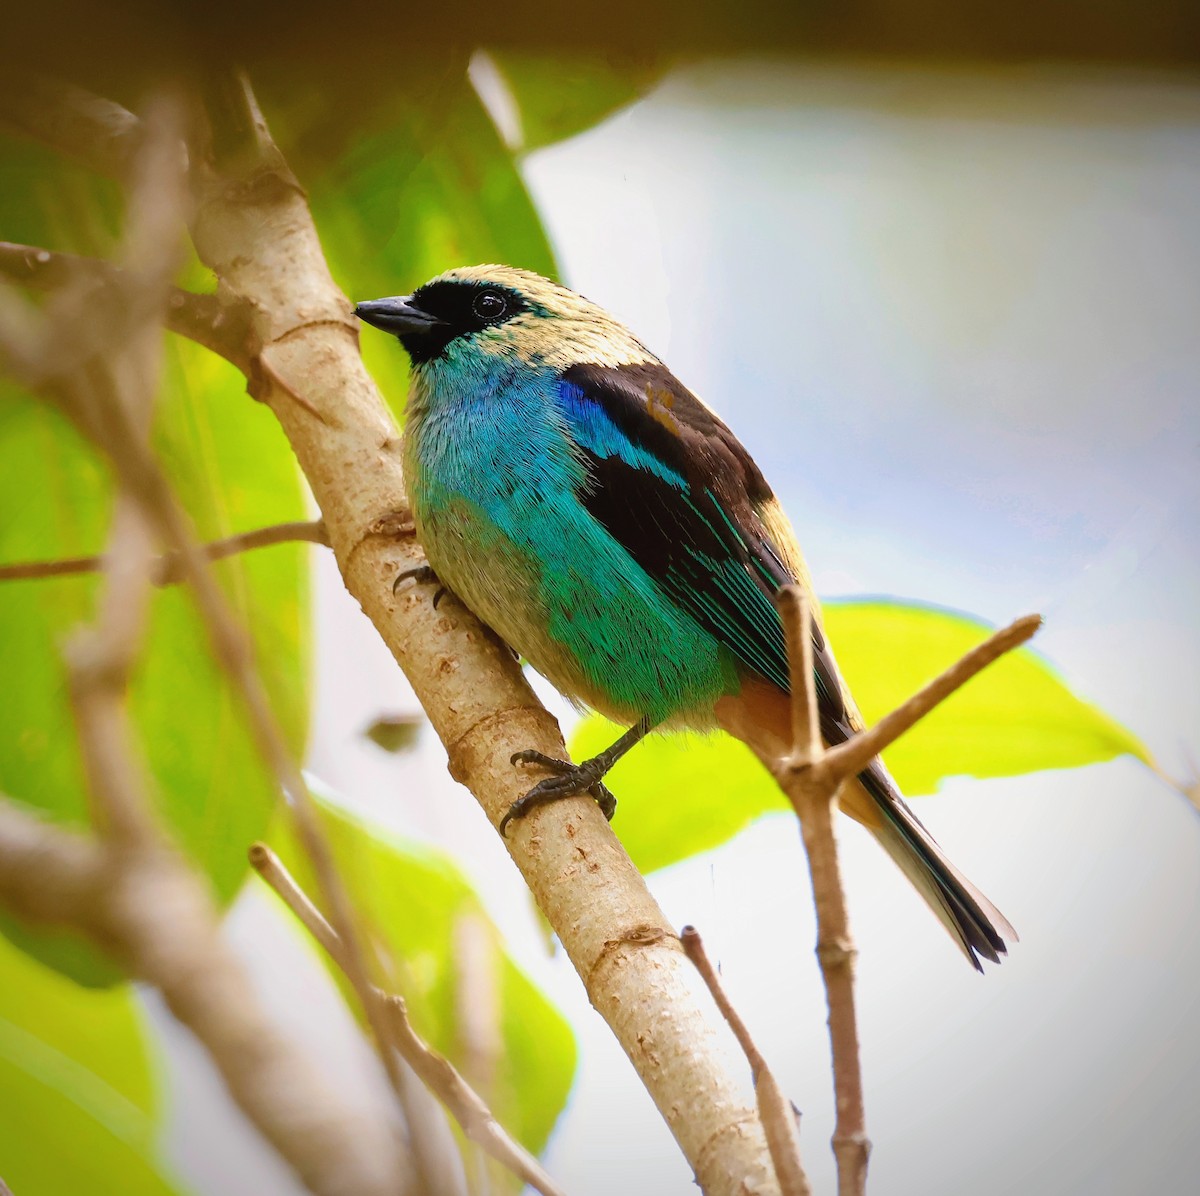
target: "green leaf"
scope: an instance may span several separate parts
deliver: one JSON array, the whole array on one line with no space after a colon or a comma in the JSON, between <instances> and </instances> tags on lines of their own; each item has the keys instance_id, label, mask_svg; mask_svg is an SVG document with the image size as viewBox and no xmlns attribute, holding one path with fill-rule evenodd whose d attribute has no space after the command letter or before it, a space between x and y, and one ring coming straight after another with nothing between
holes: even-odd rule
<instances>
[{"instance_id":1,"label":"green leaf","mask_svg":"<svg viewBox=\"0 0 1200 1196\"><path fill-rule=\"evenodd\" d=\"M134 1196L160 1196L181 1190L162 1168L156 1144L158 1103L153 1066L139 1012L129 985L107 991L87 991L39 964L0 940L0 1109L0 1174L15 1194L25 1195L119 1191Z\"/></svg>"},{"instance_id":2,"label":"green leaf","mask_svg":"<svg viewBox=\"0 0 1200 1196\"><path fill-rule=\"evenodd\" d=\"M619 802L612 825L637 868L648 873L722 844L765 813L790 808L776 784L746 746L721 732L704 735L685 733L653 735L626 756L609 772L606 783ZM575 760L587 759L610 746L624 729L593 713L582 720L570 738L570 753Z\"/></svg>"},{"instance_id":3,"label":"green leaf","mask_svg":"<svg viewBox=\"0 0 1200 1196\"><path fill-rule=\"evenodd\" d=\"M932 793L947 776L964 775L986 778L1086 765L1128 754L1149 763L1149 753L1136 737L1096 707L1073 694L1043 658L1023 648L998 660L930 714L885 753L885 759L902 790L909 796ZM636 865L647 872L719 845L765 813L786 808L786 802L769 774L741 743L720 732L708 736L674 735L653 737L620 762L609 775L609 786L619 799L615 827ZM878 720L990 634L992 628L969 616L927 606L876 600L829 603L825 608L825 625L843 674L868 724ZM623 730L598 716L589 716L570 739L574 758L586 758L609 746Z\"/></svg>"},{"instance_id":4,"label":"green leaf","mask_svg":"<svg viewBox=\"0 0 1200 1196\"><path fill-rule=\"evenodd\" d=\"M550 55L510 50L487 51L507 85L520 117L519 147L524 153L567 139L595 125L642 96L663 72L658 58L627 55Z\"/></svg>"},{"instance_id":5,"label":"green leaf","mask_svg":"<svg viewBox=\"0 0 1200 1196\"><path fill-rule=\"evenodd\" d=\"M276 789L251 743L238 698L209 653L206 634L185 587L170 587L153 595L144 649L131 690L130 709L141 750L157 783L161 813L180 846L210 878L220 899L231 899L245 874L245 849L268 825ZM240 374L196 345L169 340L154 432L155 446L173 485L204 539L303 516L304 506L295 461L273 417L246 396ZM0 790L70 826L87 822L86 786L64 684L61 647L72 630L92 618L100 579L87 575L0 585L0 672L6 683L6 717L0 725ZM0 384L0 561L23 561L91 554L104 550L113 486L106 464L56 410L5 382ZM217 576L252 635L256 657L277 714L296 753L302 749L307 715L307 579L303 546L286 545L226 560L216 567ZM25 219L21 234L58 248L52 233L65 219L64 204L82 188L87 212L105 212L113 201L106 191L64 174L61 193L48 187L62 170L53 155L42 161L42 224L30 219L31 196L15 197L10 183L28 182L19 153L0 157L0 224L11 209ZM65 933L34 931L5 918L0 925L16 942L86 984L112 983L118 973L86 943Z\"/></svg>"},{"instance_id":6,"label":"green leaf","mask_svg":"<svg viewBox=\"0 0 1200 1196\"><path fill-rule=\"evenodd\" d=\"M1003 656L931 713L885 753L886 763L907 795L933 794L943 779L950 776L999 777L1092 764L1129 754L1148 763L1150 753L1133 734L1092 704L1076 696L1048 662L1032 649L1023 649ZM933 607L883 600L830 603L825 620L842 672L868 723L873 723L990 635L994 629L974 617Z\"/></svg>"},{"instance_id":7,"label":"green leaf","mask_svg":"<svg viewBox=\"0 0 1200 1196\"><path fill-rule=\"evenodd\" d=\"M391 836L321 801L320 814L342 876L389 972L384 983L405 998L414 1027L432 1047L447 1056L484 1097L502 1125L534 1153L542 1150L570 1091L577 1053L570 1026L511 959L470 884L447 855ZM271 841L305 891L319 900L314 875L290 834L279 827ZM487 1023L491 1003L495 1040L485 1044L486 1063L481 1074L478 1050L467 1040L464 1002ZM331 968L357 1013L357 1003L337 969Z\"/></svg>"}]
</instances>

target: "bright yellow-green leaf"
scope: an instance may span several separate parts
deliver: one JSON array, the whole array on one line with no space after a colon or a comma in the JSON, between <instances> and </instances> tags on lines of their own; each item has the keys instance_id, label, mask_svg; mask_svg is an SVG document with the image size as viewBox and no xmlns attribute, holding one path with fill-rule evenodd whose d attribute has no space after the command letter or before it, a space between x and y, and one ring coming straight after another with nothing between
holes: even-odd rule
<instances>
[{"instance_id":1,"label":"bright yellow-green leaf","mask_svg":"<svg viewBox=\"0 0 1200 1196\"><path fill-rule=\"evenodd\" d=\"M541 1151L567 1098L575 1069L576 1049L570 1026L505 952L501 939L467 880L448 856L395 838L323 802L320 814L353 902L363 915L389 971L387 984L405 997L414 1026L430 1045L448 1057L483 1095L502 1124L533 1152ZM282 827L270 840L307 892L317 898L314 874ZM483 1022L483 1051L471 1043L464 1007ZM358 1009L339 972L333 970L352 1004Z\"/></svg>"},{"instance_id":2,"label":"bright yellow-green leaf","mask_svg":"<svg viewBox=\"0 0 1200 1196\"><path fill-rule=\"evenodd\" d=\"M901 789L910 796L932 793L949 776L997 777L1092 764L1127 753L1148 762L1149 752L1132 734L1093 705L1074 695L1046 662L1034 652L1024 648L991 665L892 746L884 756ZM614 767L607 783L619 800L614 826L638 867L647 872L719 845L763 814L787 806L770 775L742 744L722 734L654 736ZM968 616L926 606L886 601L832 602L825 607L825 625L845 679L869 724L887 713L990 634L991 628ZM571 740L572 756L582 760L614 742L622 730L596 715L583 720Z\"/></svg>"},{"instance_id":3,"label":"bright yellow-green leaf","mask_svg":"<svg viewBox=\"0 0 1200 1196\"><path fill-rule=\"evenodd\" d=\"M155 593L130 705L139 746L154 776L163 814L178 843L210 878L220 898L231 898L245 873L245 847L266 829L276 791L250 740L239 701L210 654L204 629L185 588L175 587ZM205 540L304 515L297 465L271 413L247 397L243 378L231 367L195 345L170 339L156 414L154 442L169 478ZM59 822L82 826L87 820L86 788L64 685L61 648L73 629L93 618L99 578L92 575L0 584L0 673L5 683L5 718L0 724L0 791L34 806ZM0 561L13 562L102 553L112 501L108 466L53 407L0 381ZM307 576L304 547L286 545L231 559L215 567L225 590L251 630L258 663L276 711L296 751L302 748L307 716ZM53 236L78 201L80 212L108 211L113 201L101 185L78 179L48 153L27 169L31 154L6 147L0 164L0 224L10 208L30 224L20 234L58 249L64 243ZM86 984L111 983L117 971L87 944L71 935L24 928L5 916L0 928L16 942ZM19 192L41 179L42 209Z\"/></svg>"},{"instance_id":4,"label":"bright yellow-green leaf","mask_svg":"<svg viewBox=\"0 0 1200 1196\"><path fill-rule=\"evenodd\" d=\"M768 773L744 745L721 732L709 735L679 734L653 735L617 763L605 781L619 803L612 825L639 870L649 872L720 845L768 811L787 808L787 802ZM569 740L572 758L587 759L613 744L623 729L597 715L589 715L579 725Z\"/></svg>"},{"instance_id":5,"label":"bright yellow-green leaf","mask_svg":"<svg viewBox=\"0 0 1200 1196\"><path fill-rule=\"evenodd\" d=\"M167 1177L157 1154L157 1101L152 1068L139 1012L129 986L100 991L83 989L0 940L0 1135L0 1174L15 1194L27 1195L118 1191L136 1196L162 1196L182 1190Z\"/></svg>"},{"instance_id":6,"label":"bright yellow-green leaf","mask_svg":"<svg viewBox=\"0 0 1200 1196\"><path fill-rule=\"evenodd\" d=\"M1045 659L1033 650L1025 649L1004 656L943 703L885 753L886 763L908 795L931 794L947 776L997 777L1093 764L1127 753L1149 762L1149 753L1136 737L1097 707L1074 695ZM865 601L829 604L825 621L840 667L868 723L877 720L991 634L992 628L968 616L932 607L893 602Z\"/></svg>"}]
</instances>

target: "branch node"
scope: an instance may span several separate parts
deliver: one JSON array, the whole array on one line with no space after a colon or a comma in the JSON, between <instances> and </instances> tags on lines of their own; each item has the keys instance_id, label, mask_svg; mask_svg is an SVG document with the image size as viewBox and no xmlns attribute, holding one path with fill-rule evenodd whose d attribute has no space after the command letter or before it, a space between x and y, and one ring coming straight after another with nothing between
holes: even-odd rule
<instances>
[{"instance_id":1,"label":"branch node","mask_svg":"<svg viewBox=\"0 0 1200 1196\"><path fill-rule=\"evenodd\" d=\"M831 940L818 942L815 950L818 960L824 968L853 967L857 959L858 952L850 938L835 938Z\"/></svg>"}]
</instances>

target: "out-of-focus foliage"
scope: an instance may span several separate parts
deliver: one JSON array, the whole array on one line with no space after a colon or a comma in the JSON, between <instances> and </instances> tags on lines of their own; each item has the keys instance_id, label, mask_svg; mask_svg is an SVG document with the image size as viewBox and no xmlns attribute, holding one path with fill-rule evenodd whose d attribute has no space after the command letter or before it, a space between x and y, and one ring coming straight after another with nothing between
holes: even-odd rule
<instances>
[{"instance_id":1,"label":"out-of-focus foliage","mask_svg":"<svg viewBox=\"0 0 1200 1196\"><path fill-rule=\"evenodd\" d=\"M268 824L276 788L253 747L238 700L210 653L204 629L185 588L175 586L154 595L142 656L130 695L133 724L158 789L159 809L179 845L208 876L221 899L231 898L245 873L245 848ZM223 362L189 342L169 341L153 439L172 484L204 540L303 516L304 509L295 462L273 417L245 397L244 380ZM70 825L87 823L87 800L81 760L66 696L61 650L72 629L91 619L100 581L93 575L0 585L0 671L6 679L5 719L0 727L0 790ZM113 489L107 465L56 410L0 380L0 561L52 559L103 552ZM252 632L257 660L277 714L297 752L302 746L307 715L307 586L303 548L284 546L230 559L215 566L226 592ZM107 249L107 229L118 221L112 188L31 147L5 143L0 158L0 224L34 244L82 251ZM29 931L6 918L0 923L19 943L86 984L112 982L117 972L82 941L65 935Z\"/></svg>"},{"instance_id":2,"label":"out-of-focus foliage","mask_svg":"<svg viewBox=\"0 0 1200 1196\"><path fill-rule=\"evenodd\" d=\"M398 840L322 801L320 814L341 874L389 973L386 985L404 997L414 1026L431 1046L449 1058L485 1098L502 1125L534 1152L541 1151L566 1100L575 1070L576 1050L570 1026L510 958L471 885L447 856L423 846ZM304 889L319 901L314 874L288 832L280 825L271 842ZM331 968L352 1004L358 1005L339 971Z\"/></svg>"},{"instance_id":3,"label":"out-of-focus foliage","mask_svg":"<svg viewBox=\"0 0 1200 1196\"><path fill-rule=\"evenodd\" d=\"M132 989L89 992L0 941L0 1145L0 1175L15 1194L119 1192L132 1196L165 1196L182 1190L163 1170L156 1149L158 1099L152 1066Z\"/></svg>"},{"instance_id":4,"label":"out-of-focus foliage","mask_svg":"<svg viewBox=\"0 0 1200 1196\"><path fill-rule=\"evenodd\" d=\"M513 102L517 125L514 148L527 152L558 142L585 130L639 98L662 70L653 59L626 55L579 55L550 57L516 50L502 50L489 54Z\"/></svg>"},{"instance_id":5,"label":"out-of-focus foliage","mask_svg":"<svg viewBox=\"0 0 1200 1196\"><path fill-rule=\"evenodd\" d=\"M1074 695L1041 657L1025 649L1003 656L930 714L885 752L885 760L903 791L910 796L932 793L949 776L1001 777L1041 770L1076 767L1129 754L1149 763L1148 750L1129 732L1090 703ZM613 768L608 781L619 802L615 826L632 859L644 870L654 870L720 844L763 814L787 807L777 785L744 745L721 732L710 736L680 735L653 737ZM888 601L833 602L825 607L825 624L843 674L868 724L897 706L989 634L990 629L973 618L936 608ZM622 729L595 715L582 722L570 743L574 758L590 757L613 742Z\"/></svg>"},{"instance_id":6,"label":"out-of-focus foliage","mask_svg":"<svg viewBox=\"0 0 1200 1196\"><path fill-rule=\"evenodd\" d=\"M552 56L654 52L679 56L749 54L937 61L998 63L1045 60L1145 66L1195 64L1200 57L1200 18L1193 0L1113 0L1089 6L1013 0L1003 5L947 5L945 0L875 0L843 5L757 0L609 0L602 5L517 2L501 5L475 0L439 5L358 5L350 15L313 0L261 0L252 6L224 1L199 6L113 0L101 6L87 0L44 0L36 4L9 5L3 45L15 63L80 74L89 84L132 75L136 83L161 70L185 75L217 61L237 60L255 75L274 62L289 64L298 80L322 75L331 62L357 69L358 87L331 93L331 101L351 110L408 68L411 57L442 57L464 44L519 47Z\"/></svg>"}]
</instances>

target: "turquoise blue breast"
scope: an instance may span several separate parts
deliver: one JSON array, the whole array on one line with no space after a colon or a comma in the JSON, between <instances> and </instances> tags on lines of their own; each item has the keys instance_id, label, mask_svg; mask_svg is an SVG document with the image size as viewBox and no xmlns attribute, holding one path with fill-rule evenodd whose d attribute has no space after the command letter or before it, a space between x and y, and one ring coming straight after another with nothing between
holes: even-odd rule
<instances>
[{"instance_id":1,"label":"turquoise blue breast","mask_svg":"<svg viewBox=\"0 0 1200 1196\"><path fill-rule=\"evenodd\" d=\"M555 374L515 368L505 361L459 363L452 357L418 382L406 432L406 463L411 496L427 554L438 575L480 616L567 695L622 719L648 714L655 722L704 710L719 696L739 688L732 655L690 617L673 604L577 499L587 479L575 453L568 420L557 400Z\"/></svg>"}]
</instances>

